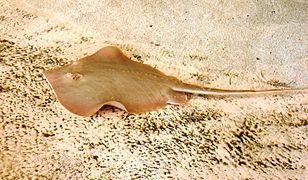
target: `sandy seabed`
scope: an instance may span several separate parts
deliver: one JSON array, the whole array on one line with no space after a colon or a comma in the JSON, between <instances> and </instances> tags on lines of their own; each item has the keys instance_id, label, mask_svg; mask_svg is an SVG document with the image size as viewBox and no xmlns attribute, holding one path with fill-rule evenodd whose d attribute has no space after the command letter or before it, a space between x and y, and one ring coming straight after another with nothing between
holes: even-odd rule
<instances>
[{"instance_id":1,"label":"sandy seabed","mask_svg":"<svg viewBox=\"0 0 308 180\"><path fill-rule=\"evenodd\" d=\"M25 0L21 1L10 1L0 0L0 171L0 179L130 179L135 178L164 179L168 178L181 179L307 179L308 155L307 151L308 93L242 97L212 97L191 95L190 100L186 105L178 106L171 105L156 111L140 114L128 114L120 110L105 106L96 114L88 118L77 116L64 109L56 98L42 73L45 70L70 63L107 45L113 45L119 47L134 60L153 66L169 75L175 76L186 82L214 87L233 89L260 89L280 87L308 87L308 4L304 1L258 1L244 2L239 0L230 2L214 0L176 2L178 1L158 1L151 3L136 0L124 2L118 1L75 1L71 0L55 1Z\"/></svg>"}]
</instances>

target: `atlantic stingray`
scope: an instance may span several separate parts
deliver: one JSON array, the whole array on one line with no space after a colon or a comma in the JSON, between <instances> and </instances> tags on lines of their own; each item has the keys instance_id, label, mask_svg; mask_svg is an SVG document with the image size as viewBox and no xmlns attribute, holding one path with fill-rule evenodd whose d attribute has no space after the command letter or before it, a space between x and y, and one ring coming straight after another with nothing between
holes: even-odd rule
<instances>
[{"instance_id":1,"label":"atlantic stingray","mask_svg":"<svg viewBox=\"0 0 308 180\"><path fill-rule=\"evenodd\" d=\"M109 46L101 49L92 55L83 58L69 65L46 71L44 73L52 87L58 99L63 106L70 111L75 114L83 116L89 116L95 113L104 105L111 105L119 108L131 113L140 113L155 110L163 107L169 104L182 104L187 101L187 97L186 93L193 93L209 95L239 95L267 93L273 93L285 91L293 91L293 89L248 90L232 90L209 88L185 83L172 76L168 76L153 67L133 61L123 54L121 50L113 46Z\"/></svg>"}]
</instances>

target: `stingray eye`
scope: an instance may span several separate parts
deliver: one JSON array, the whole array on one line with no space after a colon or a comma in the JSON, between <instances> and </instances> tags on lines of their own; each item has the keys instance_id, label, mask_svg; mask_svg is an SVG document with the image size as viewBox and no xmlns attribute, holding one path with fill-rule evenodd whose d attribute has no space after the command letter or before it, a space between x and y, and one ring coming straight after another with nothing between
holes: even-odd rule
<instances>
[{"instance_id":1,"label":"stingray eye","mask_svg":"<svg viewBox=\"0 0 308 180\"><path fill-rule=\"evenodd\" d=\"M67 72L66 77L72 80L77 81L81 79L83 75L79 73L68 73Z\"/></svg>"}]
</instances>

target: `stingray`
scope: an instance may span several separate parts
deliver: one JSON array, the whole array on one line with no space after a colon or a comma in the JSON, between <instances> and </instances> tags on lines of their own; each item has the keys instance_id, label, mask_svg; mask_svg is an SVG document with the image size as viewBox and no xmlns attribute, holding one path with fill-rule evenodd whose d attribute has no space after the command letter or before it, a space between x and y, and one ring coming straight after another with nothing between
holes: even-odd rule
<instances>
[{"instance_id":1,"label":"stingray","mask_svg":"<svg viewBox=\"0 0 308 180\"><path fill-rule=\"evenodd\" d=\"M160 71L148 65L136 62L124 55L120 49L112 46L108 46L101 49L92 55L83 58L69 65L64 66L52 69L44 72L55 93L58 100L68 110L75 114L83 116L90 116L98 111L103 105L110 105L124 110L130 113L139 113L151 111L161 108L169 104L184 104L187 100L187 93L192 93L208 95L245 95L250 94L273 93L285 91L292 91L295 89L247 90L232 90L203 87L182 82L174 77L166 75Z\"/></svg>"}]
</instances>

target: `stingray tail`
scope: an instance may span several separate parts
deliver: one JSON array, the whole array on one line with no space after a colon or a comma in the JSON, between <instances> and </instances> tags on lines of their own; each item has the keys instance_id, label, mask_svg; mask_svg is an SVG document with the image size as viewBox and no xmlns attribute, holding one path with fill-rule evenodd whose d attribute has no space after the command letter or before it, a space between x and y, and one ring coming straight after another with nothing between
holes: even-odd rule
<instances>
[{"instance_id":1,"label":"stingray tail","mask_svg":"<svg viewBox=\"0 0 308 180\"><path fill-rule=\"evenodd\" d=\"M307 91L308 93L308 88L288 89L287 88L283 89L278 89L258 90L231 90L214 88L204 87L199 86L190 84L187 84L185 83L181 85L172 89L175 91L198 94L209 95L249 95L268 94L272 94L290 92L294 92Z\"/></svg>"}]
</instances>

